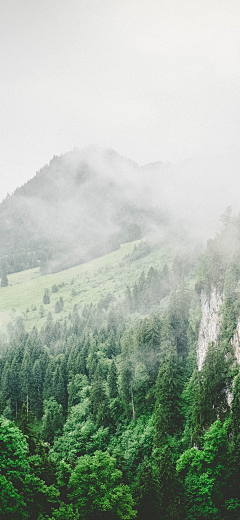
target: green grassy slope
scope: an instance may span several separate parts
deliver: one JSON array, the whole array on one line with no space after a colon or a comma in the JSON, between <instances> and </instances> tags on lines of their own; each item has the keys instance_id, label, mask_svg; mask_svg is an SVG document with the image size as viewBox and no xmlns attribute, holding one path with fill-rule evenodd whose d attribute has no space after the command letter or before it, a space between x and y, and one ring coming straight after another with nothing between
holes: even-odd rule
<instances>
[{"instance_id":1,"label":"green grassy slope","mask_svg":"<svg viewBox=\"0 0 240 520\"><path fill-rule=\"evenodd\" d=\"M131 254L134 248L141 241L135 241L130 243L123 244L120 249L91 261L54 274L41 275L38 268L33 269L9 275L9 287L0 288L0 329L5 330L8 323L18 316L22 316L27 330L34 326L41 327L45 321L47 315L50 310L55 318L61 320L67 317L76 302L80 308L85 304L96 303L108 293L114 293L116 298L120 298L124 295L127 284L132 285L139 277L143 269L148 270L150 266L161 267L166 263L170 265L173 258L173 246L154 249L150 254L132 263L125 263L121 266L121 261L126 255ZM55 314L54 305L61 295L64 302L64 309L61 313ZM43 306L43 297L45 289L49 289L50 297L50 304ZM64 284L56 293L52 293L52 286L54 285ZM44 308L45 316L40 318L40 306Z\"/></svg>"}]
</instances>

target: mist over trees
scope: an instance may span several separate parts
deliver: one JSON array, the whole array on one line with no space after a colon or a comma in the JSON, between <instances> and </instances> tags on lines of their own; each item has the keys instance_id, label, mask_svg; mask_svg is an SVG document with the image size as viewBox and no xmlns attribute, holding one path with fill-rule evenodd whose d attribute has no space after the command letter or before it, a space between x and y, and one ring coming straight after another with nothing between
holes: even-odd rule
<instances>
[{"instance_id":1,"label":"mist over trees","mask_svg":"<svg viewBox=\"0 0 240 520\"><path fill-rule=\"evenodd\" d=\"M175 234L187 233L193 240L206 239L220 226L217 220L229 203L229 186L231 186L231 199L238 209L237 186L239 161L231 162L230 170L226 158L215 160L187 161L179 165L155 163L140 167L134 162L119 155L114 151L91 147L83 150L76 149L61 156L56 156L31 179L0 203L0 260L4 261L8 274L40 266L42 273L57 271L84 262L118 248L123 243L145 237L150 238L155 242Z\"/></svg>"},{"instance_id":2,"label":"mist over trees","mask_svg":"<svg viewBox=\"0 0 240 520\"><path fill-rule=\"evenodd\" d=\"M239 468L240 464L240 388L239 355L236 336L240 312L240 216L234 216L228 207L221 217L222 230L200 250L183 227L164 211L156 211L150 195L141 200L143 183L137 190L135 206L127 177L120 187L111 177L112 167L126 168L126 161L112 152L104 156L101 173L96 172L97 153L90 166L79 162L79 151L65 157L54 158L52 163L2 204L0 234L3 245L1 265L2 294L15 289L6 284L20 259L19 270L29 268L31 257L43 270L55 269L105 253L119 246L122 241L147 236L148 240L141 241L111 270L111 277L125 266L130 273L142 264L140 274L117 292L117 275L112 290L104 291L98 301L76 305L74 277L69 281L72 309L63 317L67 303L63 281L47 285L45 275L41 276L41 302L37 327L25 328L23 319L17 315L0 336L0 517L7 520L98 520L132 519L143 520L149 516L154 520L240 520ZM209 299L214 289L222 295L219 311L219 334L215 341L209 342L202 365L198 366L197 353L201 314L201 294ZM163 239L172 242L172 251L159 266L155 253L163 248ZM139 176L139 166L128 162L129 170ZM16 236L16 257L9 253ZM104 249L92 249L91 240L95 240ZM82 247L82 257L73 245L74 241ZM101 207L107 192L109 196L101 215ZM35 201L35 217L32 221L32 202ZM20 238L27 250L20 252ZM90 221L93 228L93 234L88 236ZM74 211L71 215L66 211L70 204ZM75 203L79 205L80 213L75 212ZM86 236L80 235L85 225ZM12 232L7 243L9 228Z\"/></svg>"}]
</instances>

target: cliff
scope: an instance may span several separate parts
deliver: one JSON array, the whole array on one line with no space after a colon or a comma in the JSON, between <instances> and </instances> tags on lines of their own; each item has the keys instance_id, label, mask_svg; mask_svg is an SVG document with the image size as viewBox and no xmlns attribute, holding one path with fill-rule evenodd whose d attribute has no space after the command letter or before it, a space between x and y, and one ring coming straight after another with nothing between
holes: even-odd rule
<instances>
[{"instance_id":1,"label":"cliff","mask_svg":"<svg viewBox=\"0 0 240 520\"><path fill-rule=\"evenodd\" d=\"M202 317L200 325L197 347L197 353L198 369L201 370L208 346L209 343L217 340L220 328L221 318L218 313L220 306L223 302L223 296L218 292L216 288L213 288L209 297L204 290L201 293L201 303ZM238 340L240 343L240 322L239 325L239 335Z\"/></svg>"},{"instance_id":2,"label":"cliff","mask_svg":"<svg viewBox=\"0 0 240 520\"><path fill-rule=\"evenodd\" d=\"M231 341L236 358L238 363L240 364L240 318L239 318L236 330Z\"/></svg>"}]
</instances>

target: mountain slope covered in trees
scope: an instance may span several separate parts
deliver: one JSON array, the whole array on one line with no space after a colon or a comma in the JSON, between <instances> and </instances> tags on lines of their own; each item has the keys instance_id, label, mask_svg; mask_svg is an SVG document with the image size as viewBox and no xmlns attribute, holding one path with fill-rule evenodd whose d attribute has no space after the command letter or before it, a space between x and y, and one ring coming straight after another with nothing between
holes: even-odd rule
<instances>
[{"instance_id":1,"label":"mountain slope covered in trees","mask_svg":"<svg viewBox=\"0 0 240 520\"><path fill-rule=\"evenodd\" d=\"M42 327L26 331L22 319L18 318L8 328L8 336L2 334L0 366L1 446L1 514L4 519L98 519L137 518L203 520L240 519L239 465L240 461L240 373L232 340L240 313L240 219L227 213L222 232L209 241L204 252L200 256L189 247L187 256L177 255L158 270L147 264L137 281L125 287L124 298L116 299L112 293L98 303L82 306L74 305L68 319L60 321L50 312ZM200 292L204 291L209 296L214 286L224 296L220 313L220 332L215 342L209 344L201 369L197 367L198 336L201 319ZM140 250L136 249L120 261L134 265Z\"/></svg>"},{"instance_id":2,"label":"mountain slope covered in trees","mask_svg":"<svg viewBox=\"0 0 240 520\"><path fill-rule=\"evenodd\" d=\"M59 271L100 256L119 248L120 244L147 237L155 242L174 233L178 235L186 232L195 240L208 238L219 226L218 217L230 202L239 212L238 177L240 161L238 157L186 161L180 164L171 164L155 163L139 167L135 162L121 156L112 150L91 147L83 150L76 149L61 156L56 156L31 179L0 203L0 258L1 276L41 266L42 273Z\"/></svg>"},{"instance_id":3,"label":"mountain slope covered in trees","mask_svg":"<svg viewBox=\"0 0 240 520\"><path fill-rule=\"evenodd\" d=\"M221 217L222 230L203 247L199 245L197 214L202 212L186 182L186 195L176 168L159 164L140 167L113 152L93 149L83 152L75 151L54 159L31 180L0 205L1 278L0 303L0 518L4 520L126 520L134 518L140 520L240 520L240 372L239 368L240 328L240 217L232 216L230 206ZM204 341L203 313L206 307L218 323L211 341ZM218 307L210 310L212 293L218 295ZM186 201L181 214L176 203ZM203 347L199 364L200 335ZM187 179L189 168L182 164ZM189 213L193 215L190 226Z\"/></svg>"},{"instance_id":4,"label":"mountain slope covered in trees","mask_svg":"<svg viewBox=\"0 0 240 520\"><path fill-rule=\"evenodd\" d=\"M151 231L154 227L166 224L166 218L160 208L153 208L143 193L142 183L138 188L139 167L132 162L109 150L105 152L99 150L82 153L76 149L62 156L55 157L30 180L0 204L0 236L2 268L8 273L20 271L40 265L42 272L55 271L78 264L119 248L120 244L141 238Z\"/></svg>"}]
</instances>

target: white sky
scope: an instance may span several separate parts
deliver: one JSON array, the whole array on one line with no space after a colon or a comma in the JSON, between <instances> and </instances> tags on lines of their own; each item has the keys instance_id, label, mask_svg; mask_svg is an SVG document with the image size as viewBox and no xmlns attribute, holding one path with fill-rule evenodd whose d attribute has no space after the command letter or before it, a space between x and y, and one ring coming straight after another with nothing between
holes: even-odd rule
<instances>
[{"instance_id":1,"label":"white sky","mask_svg":"<svg viewBox=\"0 0 240 520\"><path fill-rule=\"evenodd\" d=\"M141 164L156 161L180 161L192 156L238 153L240 138L240 2L232 0L0 0L0 186L0 199L28 179L55 155L64 153L76 146L80 148L93 144L111 148Z\"/></svg>"}]
</instances>

